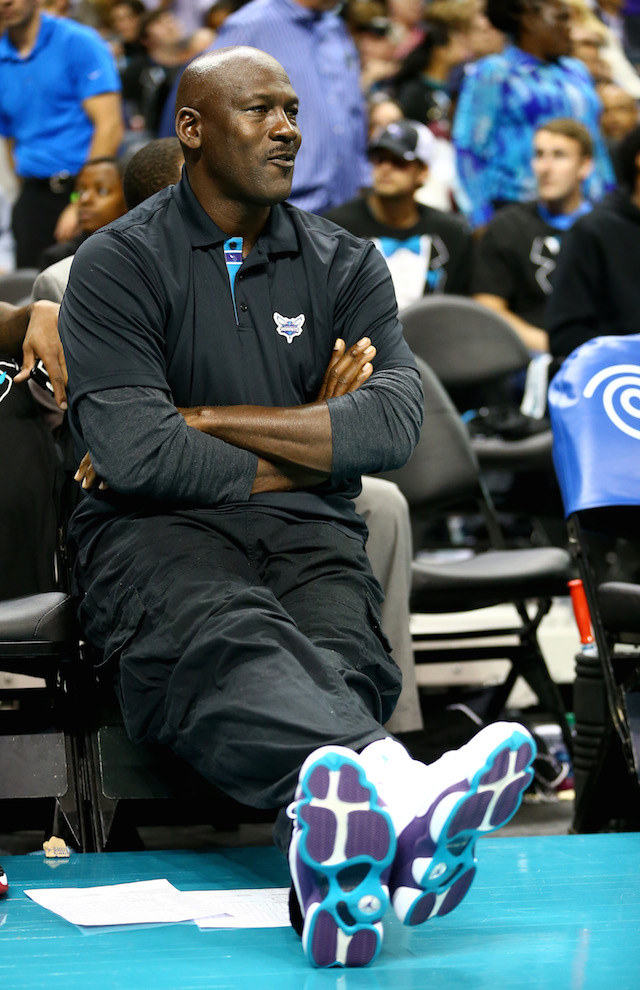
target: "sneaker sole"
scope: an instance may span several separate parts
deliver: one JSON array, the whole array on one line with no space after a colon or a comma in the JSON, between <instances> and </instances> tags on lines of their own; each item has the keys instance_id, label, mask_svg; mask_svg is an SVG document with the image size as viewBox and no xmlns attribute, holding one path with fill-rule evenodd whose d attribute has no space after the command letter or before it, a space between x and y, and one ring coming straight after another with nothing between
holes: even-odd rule
<instances>
[{"instance_id":1,"label":"sneaker sole","mask_svg":"<svg viewBox=\"0 0 640 990\"><path fill-rule=\"evenodd\" d=\"M375 959L381 947L382 937L381 919L389 903L388 887L382 876L389 871L395 852L395 838L390 817L378 804L376 789L367 779L363 768L341 752L328 750L317 760L303 767L298 787L297 822L289 853L292 878L300 900L300 886L296 873L298 856L306 869L312 870L322 898L305 913L302 936L303 948L313 966L363 966Z\"/></svg>"},{"instance_id":2,"label":"sneaker sole","mask_svg":"<svg viewBox=\"0 0 640 990\"><path fill-rule=\"evenodd\" d=\"M517 729L488 755L468 781L469 790L449 792L425 818L425 833L408 848L403 848L400 836L396 861L411 862L411 871L416 887L399 886L393 890L392 901L396 914L405 925L415 926L435 917L443 917L458 906L470 888L476 869L475 844L479 837L495 831L508 822L520 807L523 793L533 778L531 767L536 751L532 737Z\"/></svg>"}]
</instances>

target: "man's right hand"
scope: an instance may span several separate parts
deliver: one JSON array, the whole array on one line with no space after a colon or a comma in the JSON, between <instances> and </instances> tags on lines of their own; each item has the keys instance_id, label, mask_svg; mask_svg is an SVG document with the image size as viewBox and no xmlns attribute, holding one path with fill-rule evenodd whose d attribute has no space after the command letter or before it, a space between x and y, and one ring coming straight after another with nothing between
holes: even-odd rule
<instances>
[{"instance_id":1,"label":"man's right hand","mask_svg":"<svg viewBox=\"0 0 640 990\"><path fill-rule=\"evenodd\" d=\"M341 337L336 340L330 361L324 375L323 382L317 397L316 402L343 395L357 390L371 375L373 371L372 361L376 353L376 349L368 337L364 337L358 343L347 349L344 341Z\"/></svg>"}]
</instances>

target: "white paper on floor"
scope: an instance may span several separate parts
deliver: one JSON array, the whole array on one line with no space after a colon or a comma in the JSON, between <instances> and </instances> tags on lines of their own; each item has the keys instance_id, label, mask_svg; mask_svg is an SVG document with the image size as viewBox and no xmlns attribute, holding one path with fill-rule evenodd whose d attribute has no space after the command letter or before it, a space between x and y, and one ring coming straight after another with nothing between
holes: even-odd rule
<instances>
[{"instance_id":1,"label":"white paper on floor","mask_svg":"<svg viewBox=\"0 0 640 990\"><path fill-rule=\"evenodd\" d=\"M164 923L175 923L197 920L202 927L279 927L289 923L287 904L288 888L196 891L179 891L166 878L146 881L81 888L53 888L25 890L26 895L43 907L57 914L73 924L85 927Z\"/></svg>"}]
</instances>

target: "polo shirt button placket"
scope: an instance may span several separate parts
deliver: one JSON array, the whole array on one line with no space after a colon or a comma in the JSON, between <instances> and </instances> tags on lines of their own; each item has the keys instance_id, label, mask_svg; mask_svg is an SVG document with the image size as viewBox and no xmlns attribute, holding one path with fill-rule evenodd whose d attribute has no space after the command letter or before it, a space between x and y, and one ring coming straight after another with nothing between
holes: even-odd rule
<instances>
[{"instance_id":1,"label":"polo shirt button placket","mask_svg":"<svg viewBox=\"0 0 640 990\"><path fill-rule=\"evenodd\" d=\"M241 303L240 306L240 310L243 312L247 312L248 308L248 305L245 303Z\"/></svg>"}]
</instances>

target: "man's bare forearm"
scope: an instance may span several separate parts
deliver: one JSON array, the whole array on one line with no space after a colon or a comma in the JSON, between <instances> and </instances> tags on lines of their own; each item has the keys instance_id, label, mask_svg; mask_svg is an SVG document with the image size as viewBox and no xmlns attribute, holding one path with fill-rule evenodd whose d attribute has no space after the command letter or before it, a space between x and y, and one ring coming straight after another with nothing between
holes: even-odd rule
<instances>
[{"instance_id":1,"label":"man's bare forearm","mask_svg":"<svg viewBox=\"0 0 640 990\"><path fill-rule=\"evenodd\" d=\"M187 424L235 446L249 451L268 461L278 464L296 466L317 474L317 483L330 474L332 465L332 435L330 414L326 401L293 407L231 406L204 406L181 410Z\"/></svg>"},{"instance_id":2,"label":"man's bare forearm","mask_svg":"<svg viewBox=\"0 0 640 990\"><path fill-rule=\"evenodd\" d=\"M255 476L252 487L251 494L255 494L267 492L288 492L316 486L328 478L328 474L323 474L293 465L277 465L263 458L259 457Z\"/></svg>"},{"instance_id":3,"label":"man's bare forearm","mask_svg":"<svg viewBox=\"0 0 640 990\"><path fill-rule=\"evenodd\" d=\"M6 303L0 302L0 351L19 360L22 353L22 346L28 325L31 312L31 304L19 307Z\"/></svg>"}]
</instances>

